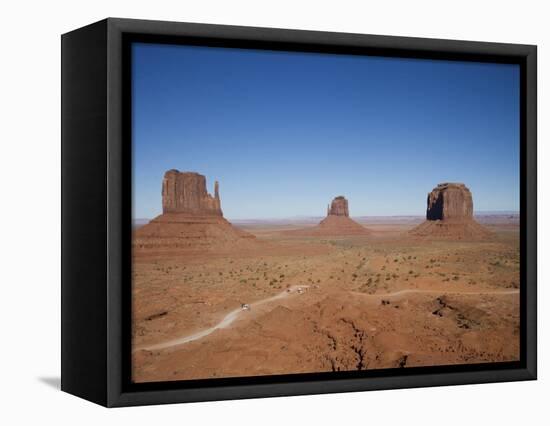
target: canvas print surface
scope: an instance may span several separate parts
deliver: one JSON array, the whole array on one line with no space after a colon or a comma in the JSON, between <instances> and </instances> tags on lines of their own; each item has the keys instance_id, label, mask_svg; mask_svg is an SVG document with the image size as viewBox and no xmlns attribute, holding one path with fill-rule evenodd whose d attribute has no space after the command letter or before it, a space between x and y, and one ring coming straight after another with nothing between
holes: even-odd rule
<instances>
[{"instance_id":1,"label":"canvas print surface","mask_svg":"<svg viewBox=\"0 0 550 426\"><path fill-rule=\"evenodd\" d=\"M136 43L132 44L132 380L137 383L166 381L490 363L520 360L519 269L519 66L502 64Z\"/></svg>"}]
</instances>

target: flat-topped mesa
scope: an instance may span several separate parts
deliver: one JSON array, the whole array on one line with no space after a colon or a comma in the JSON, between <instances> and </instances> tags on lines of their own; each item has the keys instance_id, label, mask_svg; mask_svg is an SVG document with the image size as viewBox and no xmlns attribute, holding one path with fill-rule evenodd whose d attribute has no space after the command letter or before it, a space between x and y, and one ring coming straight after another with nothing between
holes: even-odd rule
<instances>
[{"instance_id":1,"label":"flat-topped mesa","mask_svg":"<svg viewBox=\"0 0 550 426\"><path fill-rule=\"evenodd\" d=\"M428 194L427 204L426 221L409 231L411 235L419 237L436 238L459 240L480 240L489 238L493 235L489 230L475 221L473 217L473 199L470 191L463 183L441 183Z\"/></svg>"},{"instance_id":2,"label":"flat-topped mesa","mask_svg":"<svg viewBox=\"0 0 550 426\"><path fill-rule=\"evenodd\" d=\"M327 216L342 216L349 217L349 213L348 200L343 196L338 196L333 199L331 205L327 209Z\"/></svg>"},{"instance_id":3,"label":"flat-topped mesa","mask_svg":"<svg viewBox=\"0 0 550 426\"><path fill-rule=\"evenodd\" d=\"M165 173L162 184L162 201L163 213L182 213L191 215L210 216L223 216L219 194L219 186L217 180L215 183L214 197L207 192L206 185L206 179L203 175L193 172L179 172L178 170L172 169Z\"/></svg>"},{"instance_id":4,"label":"flat-topped mesa","mask_svg":"<svg viewBox=\"0 0 550 426\"><path fill-rule=\"evenodd\" d=\"M473 219L473 201L471 191L462 183L441 183L428 194L426 219L432 221L437 220L450 221L460 221Z\"/></svg>"}]
</instances>

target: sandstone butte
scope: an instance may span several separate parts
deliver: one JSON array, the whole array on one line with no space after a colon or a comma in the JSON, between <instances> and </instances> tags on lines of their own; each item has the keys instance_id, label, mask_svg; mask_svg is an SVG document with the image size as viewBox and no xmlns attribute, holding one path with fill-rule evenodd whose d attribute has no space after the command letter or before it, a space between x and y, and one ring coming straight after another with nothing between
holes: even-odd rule
<instances>
[{"instance_id":1,"label":"sandstone butte","mask_svg":"<svg viewBox=\"0 0 550 426\"><path fill-rule=\"evenodd\" d=\"M337 196L327 208L327 216L317 225L311 228L307 228L287 232L290 234L305 236L343 236L366 235L370 234L369 230L353 220L349 216L349 209L348 200L343 196Z\"/></svg>"},{"instance_id":2,"label":"sandstone butte","mask_svg":"<svg viewBox=\"0 0 550 426\"><path fill-rule=\"evenodd\" d=\"M428 194L427 203L426 220L421 224L411 230L410 233L415 236L424 237L430 237L448 239L465 239L474 240L485 239L493 235L490 231L475 221L473 217L473 199L470 190L462 183L440 183Z\"/></svg>"},{"instance_id":3,"label":"sandstone butte","mask_svg":"<svg viewBox=\"0 0 550 426\"><path fill-rule=\"evenodd\" d=\"M219 185L216 180L214 187L214 197L206 191L206 176L193 172L180 172L174 169L166 172L162 182L162 205L163 213L135 231L133 238L133 248L135 253L153 251L180 250L224 249L256 238L250 234L236 228L223 217L219 192Z\"/></svg>"}]
</instances>

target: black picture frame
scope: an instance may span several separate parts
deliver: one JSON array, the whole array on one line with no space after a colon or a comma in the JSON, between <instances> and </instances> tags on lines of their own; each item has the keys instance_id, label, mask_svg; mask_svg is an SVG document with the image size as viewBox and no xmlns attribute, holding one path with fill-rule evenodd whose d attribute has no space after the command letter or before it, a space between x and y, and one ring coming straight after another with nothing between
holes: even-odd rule
<instances>
[{"instance_id":1,"label":"black picture frame","mask_svg":"<svg viewBox=\"0 0 550 426\"><path fill-rule=\"evenodd\" d=\"M108 407L215 400L451 385L536 379L537 373L537 181L537 46L525 45L367 35L109 18L63 35L62 48L62 390ZM135 384L130 382L130 306L131 202L130 45L133 41L317 52L506 63L520 64L521 95L520 200L520 319L520 361L516 362L347 372Z\"/></svg>"}]
</instances>

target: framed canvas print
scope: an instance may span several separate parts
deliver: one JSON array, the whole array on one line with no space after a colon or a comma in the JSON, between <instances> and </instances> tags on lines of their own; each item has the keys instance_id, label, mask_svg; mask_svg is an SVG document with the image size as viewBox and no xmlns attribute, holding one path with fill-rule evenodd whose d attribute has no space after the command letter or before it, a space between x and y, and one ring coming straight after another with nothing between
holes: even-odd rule
<instances>
[{"instance_id":1,"label":"framed canvas print","mask_svg":"<svg viewBox=\"0 0 550 426\"><path fill-rule=\"evenodd\" d=\"M107 19L62 36L62 390L107 406L119 406L536 379L536 46L117 19Z\"/></svg>"}]
</instances>

